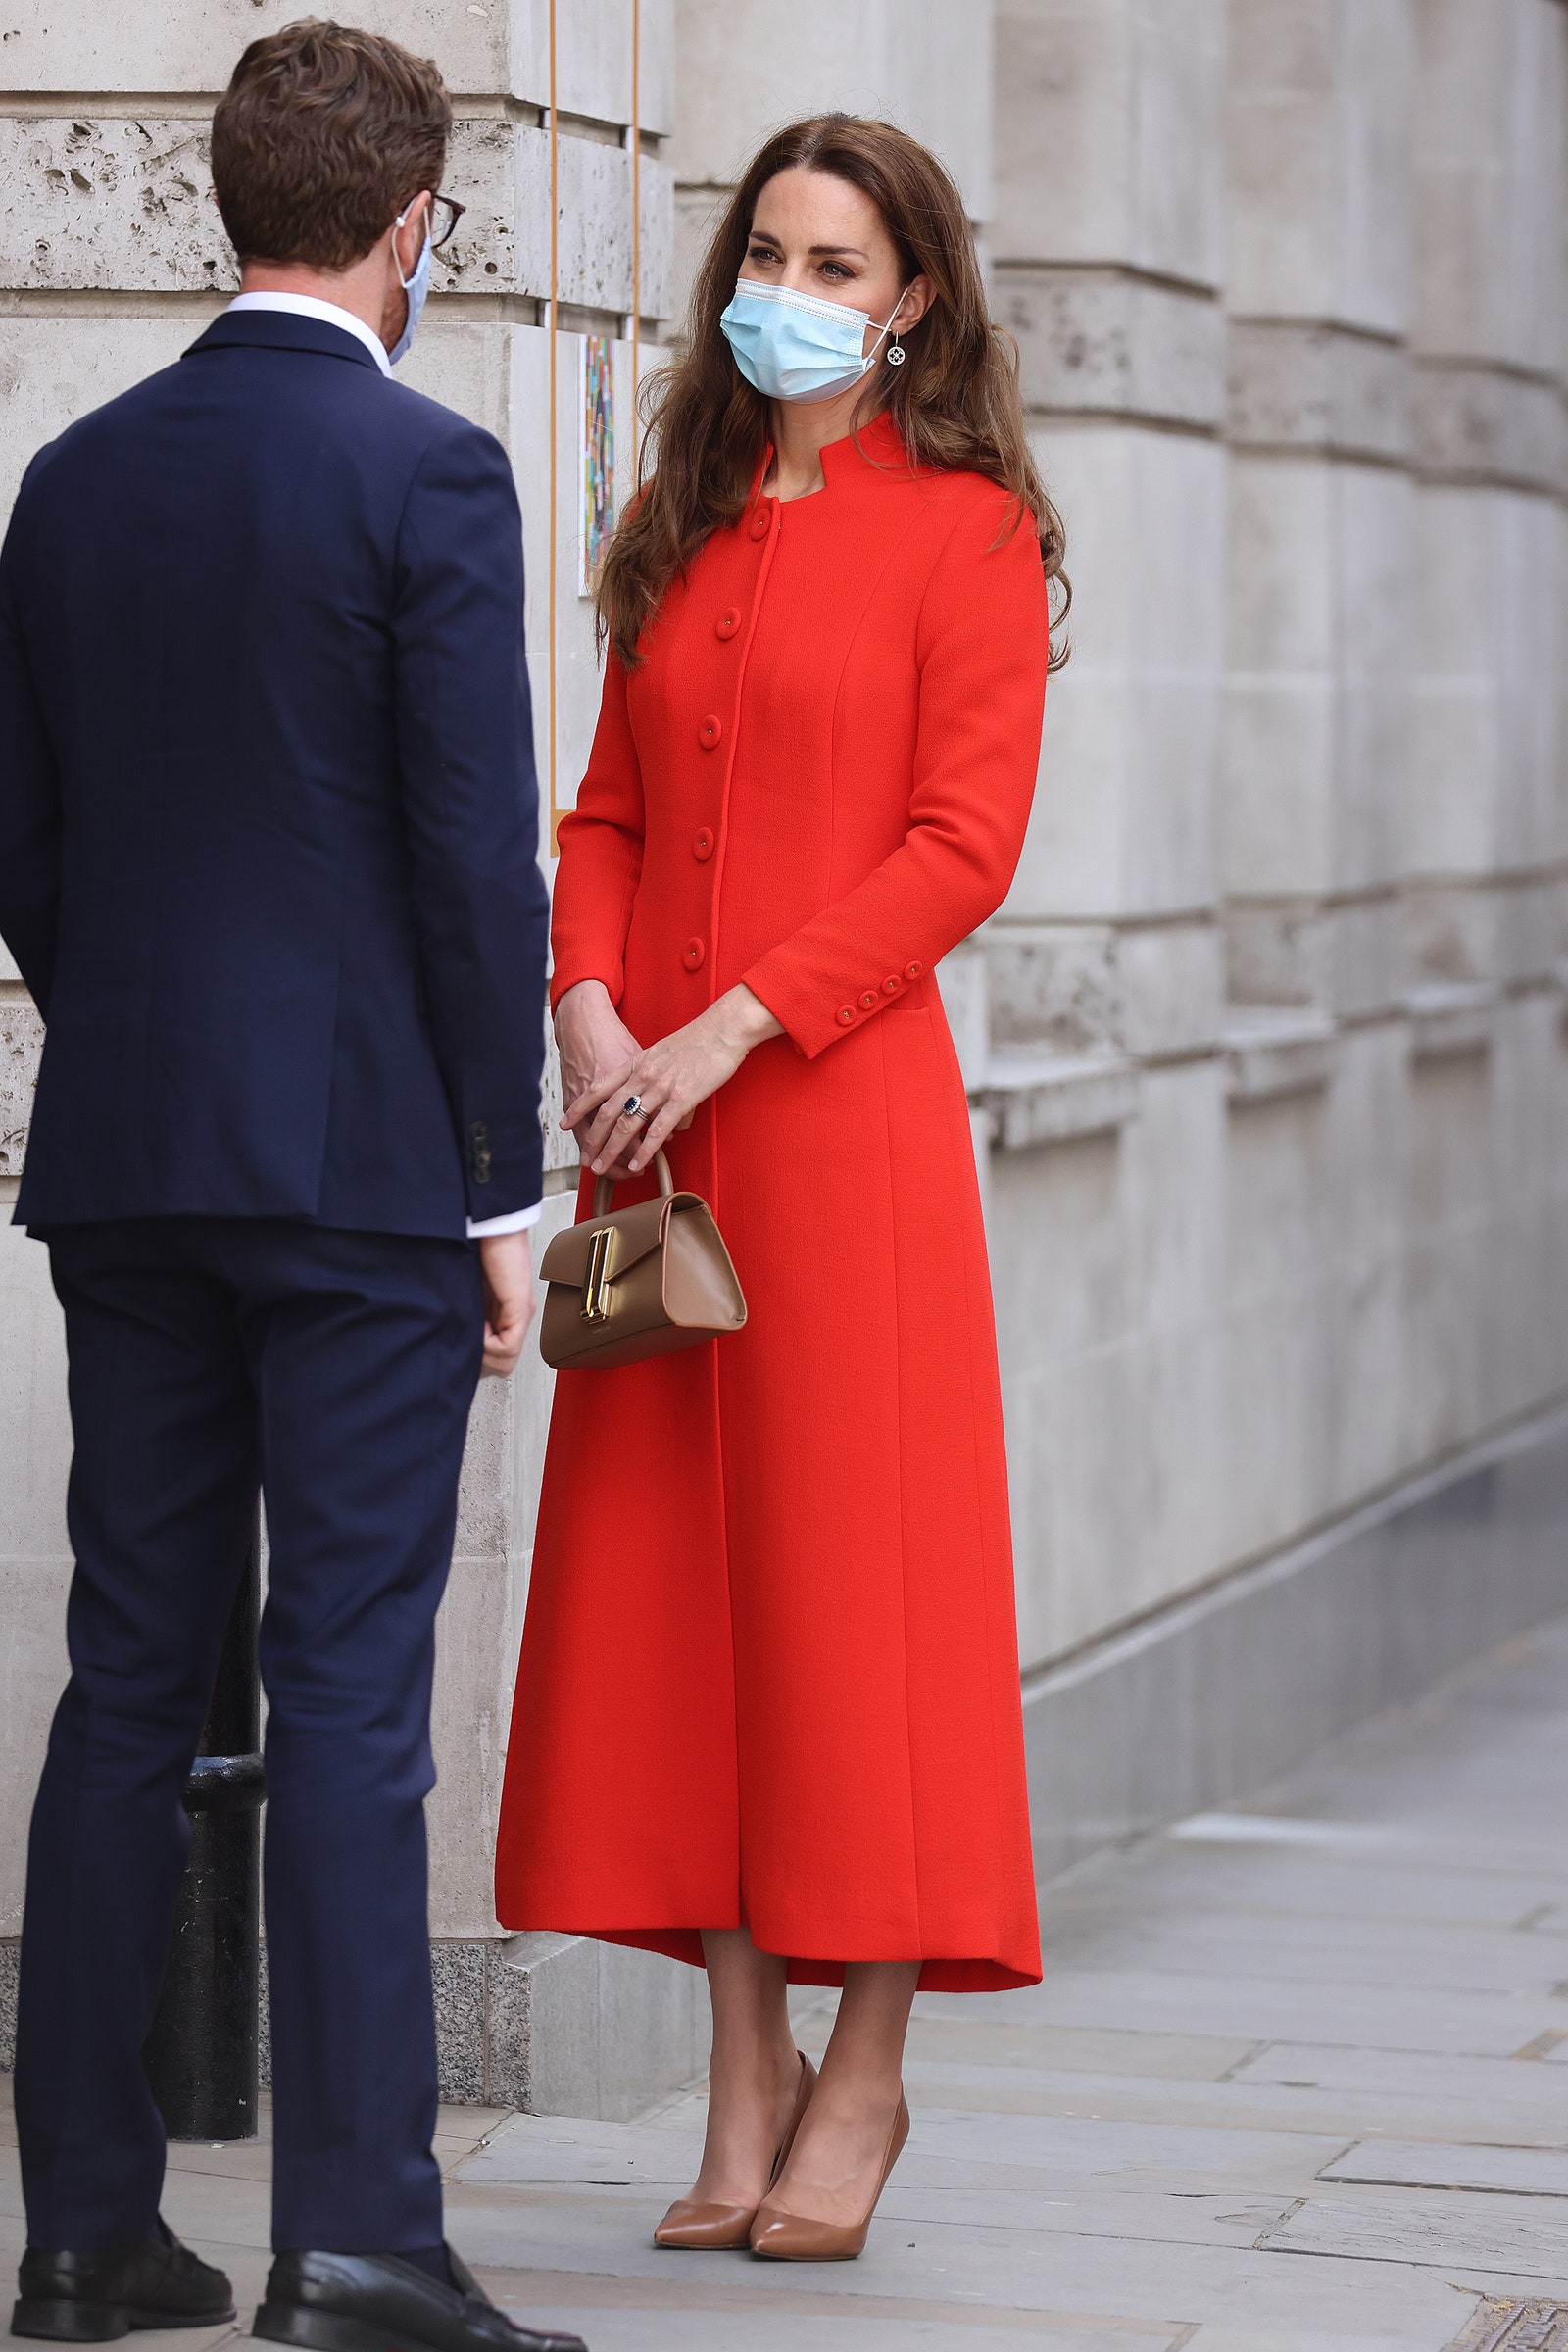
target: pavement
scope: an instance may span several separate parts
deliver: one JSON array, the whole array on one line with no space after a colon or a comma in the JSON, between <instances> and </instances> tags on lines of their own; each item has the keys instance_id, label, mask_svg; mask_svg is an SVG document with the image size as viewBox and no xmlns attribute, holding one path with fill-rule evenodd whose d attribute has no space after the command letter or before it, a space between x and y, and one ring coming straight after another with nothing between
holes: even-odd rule
<instances>
[{"instance_id":1,"label":"pavement","mask_svg":"<svg viewBox=\"0 0 1568 2352\"><path fill-rule=\"evenodd\" d=\"M906 2070L915 2129L860 2261L828 2269L654 2250L651 2228L695 2172L704 2120L700 2085L629 2125L445 2108L440 2136L453 2240L515 2316L581 2331L595 2352L1568 2352L1568 1619L1511 1643L1412 1706L1383 1717L1243 1806L1097 1856L1045 1889L1046 1982L1028 1992L918 2000ZM267 2147L175 2148L165 2205L173 2227L233 2274L243 2318L259 2296L267 2268ZM0 2254L24 2242L14 2149L0 2147ZM139 2339L148 2352L207 2352L232 2329ZM817 1998L801 2016L803 2045L820 2051L832 2003Z\"/></svg>"}]
</instances>

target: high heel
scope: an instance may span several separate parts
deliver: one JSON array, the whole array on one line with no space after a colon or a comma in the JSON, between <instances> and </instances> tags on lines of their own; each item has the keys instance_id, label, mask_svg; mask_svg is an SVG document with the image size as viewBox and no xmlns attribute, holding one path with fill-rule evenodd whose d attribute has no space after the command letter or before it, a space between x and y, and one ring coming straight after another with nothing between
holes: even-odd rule
<instances>
[{"instance_id":1,"label":"high heel","mask_svg":"<svg viewBox=\"0 0 1568 2352\"><path fill-rule=\"evenodd\" d=\"M870 2223L892 2171L907 2139L911 2123L906 2098L902 2091L875 2192L863 2218L858 2224L843 2226L800 2215L763 2203L758 2210L749 2240L753 2254L769 2259L801 2261L827 2261L857 2259L866 2243Z\"/></svg>"},{"instance_id":2,"label":"high heel","mask_svg":"<svg viewBox=\"0 0 1568 2352\"><path fill-rule=\"evenodd\" d=\"M737 2250L749 2245L751 2230L760 2208L685 2199L672 2204L654 2233L655 2246L692 2250ZM805 2053L798 2053L801 2071L794 2109L770 2175L768 2190L776 2183L791 2151L817 2081L816 2071Z\"/></svg>"}]
</instances>

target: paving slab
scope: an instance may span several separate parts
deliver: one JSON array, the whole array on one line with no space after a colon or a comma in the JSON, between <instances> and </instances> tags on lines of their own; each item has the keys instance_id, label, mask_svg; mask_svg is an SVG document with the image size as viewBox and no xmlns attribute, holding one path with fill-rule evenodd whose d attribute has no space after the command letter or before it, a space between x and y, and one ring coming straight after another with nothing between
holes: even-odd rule
<instances>
[{"instance_id":1,"label":"paving slab","mask_svg":"<svg viewBox=\"0 0 1568 2352\"><path fill-rule=\"evenodd\" d=\"M1558 1998L1496 1993L1295 1979L1286 1981L1246 1973L1240 1963L1228 1978L1179 1978L1141 1968L1056 1969L1041 1984L1014 1995L1021 2020L1073 2027L1209 2034L1392 2045L1411 2050L1502 2058L1543 2034L1559 2034L1568 2040L1568 2005Z\"/></svg>"},{"instance_id":2,"label":"paving slab","mask_svg":"<svg viewBox=\"0 0 1568 2352\"><path fill-rule=\"evenodd\" d=\"M1070 2352L1468 2352L1518 2309L1568 2297L1568 1815L1560 1800L1568 1742L1568 1622L1508 1649L1327 1752L1276 1789L1086 1863L1043 1891L1046 1983L1023 1994L918 2000L906 2066L915 2128L860 2262L829 2269L658 2252L653 2223L694 2175L706 2117L701 2083L628 2124L446 2108L439 2136L453 2239L518 2317L577 2329L597 2352L965 2352L1010 2344ZM165 2208L176 2229L231 2270L245 2319L266 2278L270 2149L265 2141L172 2151ZM0 2125L0 2252L24 2242L16 2154ZM802 2046L819 2052L832 2024L831 1998L799 2003ZM225 2330L151 2340L149 2352L216 2352Z\"/></svg>"},{"instance_id":3,"label":"paving slab","mask_svg":"<svg viewBox=\"0 0 1568 2352\"><path fill-rule=\"evenodd\" d=\"M1279 2041L1269 2043L1235 2069L1226 2085L1250 2090L1265 2082L1285 2090L1333 2091L1354 2094L1358 2112L1369 2113L1380 2101L1389 2103L1383 2112L1422 2112L1436 2126L1445 2114L1466 2121L1468 2129L1450 2133L1435 2129L1431 2135L1460 2138L1510 2138L1508 2133L1481 2130L1488 2119L1505 2114L1517 2123L1532 2123L1553 2134L1547 2144L1561 2144L1568 2136L1568 2094L1559 2076L1535 2045L1527 2044L1510 2058L1442 2056L1417 2048Z\"/></svg>"},{"instance_id":4,"label":"paving slab","mask_svg":"<svg viewBox=\"0 0 1568 2352\"><path fill-rule=\"evenodd\" d=\"M851 2306L871 2310L890 2297L906 2303L994 2304L1029 2311L1090 2313L1105 2320L1189 2323L1204 2315L1282 2328L1304 2322L1353 2331L1367 2321L1403 2326L1425 2304L1455 2326L1449 2287L1417 2264L1397 2266L1376 2258L1311 2263L1242 2244L1200 2244L1137 2233L1137 2202L1119 2235L1071 2229L1019 2230L966 2221L913 2222L887 2212L860 2261L840 2267L831 2289ZM678 2291L677 2273L695 2271L696 2259L662 2254L650 2241L660 2203L582 2198L514 2211L470 2203L458 2194L449 2219L454 2240L479 2269L511 2262L525 2270L562 2267L647 2280L651 2291ZM812 2265L760 2265L744 2255L702 2258L705 2277L730 2269L765 2310L823 2288ZM1275 2225L1278 2208L1257 2209L1250 2236ZM1432 2332L1433 2352L1447 2341L1445 2332ZM607 2245L616 2221L623 2225L619 2241ZM1498 2283L1511 2281L1515 2273L1498 2266Z\"/></svg>"},{"instance_id":5,"label":"paving slab","mask_svg":"<svg viewBox=\"0 0 1568 2352\"><path fill-rule=\"evenodd\" d=\"M1113 1893L1108 1889L1054 1902L1044 1944L1053 1963L1090 1971L1103 1952L1124 1951L1130 1927L1141 1929L1140 1956L1145 1970L1162 1975L1229 1976L1236 1969L1282 1984L1298 1981L1512 1993L1562 2000L1568 1982L1568 1935L1530 1928L1358 1920L1350 1933L1342 1920L1230 1910L1162 1917L1156 1924L1131 1888Z\"/></svg>"},{"instance_id":6,"label":"paving slab","mask_svg":"<svg viewBox=\"0 0 1568 2352\"><path fill-rule=\"evenodd\" d=\"M1494 2269L1518 2277L1568 2278L1568 2217L1536 2200L1497 2195L1479 2197L1452 2193L1437 2196L1308 2199L1264 2227L1257 2243L1268 2249L1319 2255L1349 2255L1451 2269L1455 2266Z\"/></svg>"},{"instance_id":7,"label":"paving slab","mask_svg":"<svg viewBox=\"0 0 1568 2352\"><path fill-rule=\"evenodd\" d=\"M1138 1846L1091 1857L1068 1877L1095 1888L1106 1886L1139 1903L1151 1927L1166 1916L1189 1918L1233 1910L1274 1912L1354 1927L1363 1920L1507 1929L1530 1920L1560 1936L1568 1931L1568 1872L1495 1871L1479 1864L1384 1854L1363 1861L1273 1846L1186 1846L1164 1835ZM1052 1892L1048 1886L1043 1909L1049 1936ZM970 1996L988 2002L1007 2001L1013 1994Z\"/></svg>"},{"instance_id":8,"label":"paving slab","mask_svg":"<svg viewBox=\"0 0 1568 2352\"><path fill-rule=\"evenodd\" d=\"M1568 2199L1568 2150L1490 2146L1446 2146L1441 2143L1385 2142L1355 2146L1325 2166L1316 2177L1321 2180L1446 2189L1471 2189Z\"/></svg>"}]
</instances>

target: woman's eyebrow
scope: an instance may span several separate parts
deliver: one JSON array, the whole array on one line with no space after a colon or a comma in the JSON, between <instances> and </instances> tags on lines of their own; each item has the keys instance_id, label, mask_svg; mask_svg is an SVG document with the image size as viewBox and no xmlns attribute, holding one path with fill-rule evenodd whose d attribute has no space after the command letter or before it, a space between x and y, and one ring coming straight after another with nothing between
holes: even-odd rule
<instances>
[{"instance_id":1,"label":"woman's eyebrow","mask_svg":"<svg viewBox=\"0 0 1568 2352\"><path fill-rule=\"evenodd\" d=\"M808 258L829 258L845 255L868 261L870 256L862 249L846 244L840 245L817 244L808 249ZM784 249L784 240L755 226L750 235L753 242L768 245L782 253Z\"/></svg>"}]
</instances>

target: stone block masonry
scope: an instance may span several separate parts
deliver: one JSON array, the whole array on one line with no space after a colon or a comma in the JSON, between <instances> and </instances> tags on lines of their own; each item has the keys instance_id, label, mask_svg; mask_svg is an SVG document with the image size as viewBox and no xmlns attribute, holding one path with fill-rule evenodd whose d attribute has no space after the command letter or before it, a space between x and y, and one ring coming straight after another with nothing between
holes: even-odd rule
<instances>
[{"instance_id":1,"label":"stone block masonry","mask_svg":"<svg viewBox=\"0 0 1568 2352\"><path fill-rule=\"evenodd\" d=\"M1047 1145L1045 1115L998 1123L988 1189L1012 1465L1023 1657L1045 1694L1063 1656L1093 1660L1118 1628L1156 1650L1182 1603L1568 1391L1568 1198L1556 1136L1568 1091L1562 992L1568 801L1558 648L1565 621L1563 210L1568 17L1555 0L1319 0L1002 1L996 10L995 209L986 230L999 313L1016 331L1037 454L1068 519L1075 656L1051 692L1037 816L1011 899L972 949L967 1000L989 992L992 1078L1089 1100L1122 1067L1120 1106ZM1378 1612L1371 1571L1339 1587L1339 1610Z\"/></svg>"}]
</instances>

